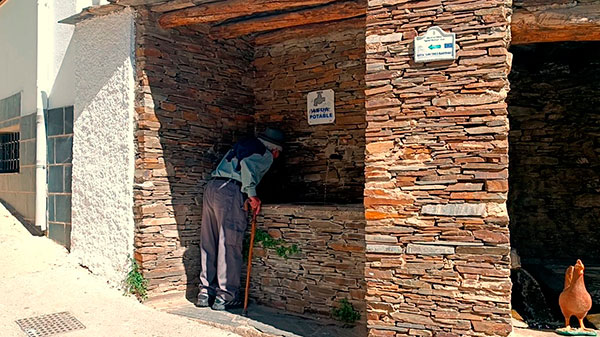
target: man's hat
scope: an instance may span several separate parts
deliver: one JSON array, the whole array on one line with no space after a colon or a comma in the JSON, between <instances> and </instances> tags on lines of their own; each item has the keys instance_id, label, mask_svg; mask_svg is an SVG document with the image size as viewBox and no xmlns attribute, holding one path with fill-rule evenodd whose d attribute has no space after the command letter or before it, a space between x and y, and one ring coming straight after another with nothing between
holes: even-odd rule
<instances>
[{"instance_id":1,"label":"man's hat","mask_svg":"<svg viewBox=\"0 0 600 337\"><path fill-rule=\"evenodd\" d=\"M285 138L283 133L281 130L270 128L268 128L263 132L256 136L264 142L269 143L271 144L265 144L268 148L268 145L272 145L281 151L282 150Z\"/></svg>"}]
</instances>

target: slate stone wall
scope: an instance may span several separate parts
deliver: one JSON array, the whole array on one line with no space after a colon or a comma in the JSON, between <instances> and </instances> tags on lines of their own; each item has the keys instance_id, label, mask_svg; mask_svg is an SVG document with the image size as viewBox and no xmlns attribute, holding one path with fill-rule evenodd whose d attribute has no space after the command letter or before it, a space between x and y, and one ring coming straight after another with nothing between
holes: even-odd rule
<instances>
[{"instance_id":1,"label":"slate stone wall","mask_svg":"<svg viewBox=\"0 0 600 337\"><path fill-rule=\"evenodd\" d=\"M326 30L315 36L299 36L256 46L254 63L256 74L253 85L256 98L256 121L258 127L273 126L284 130L287 140L284 153L261 184L261 194L267 202L275 203L296 202L354 203L362 201L364 182L364 130L366 126L364 100L365 46L364 27L349 29L342 25L329 24ZM333 89L335 93L335 123L323 125L309 125L307 121L307 94L312 91Z\"/></svg>"},{"instance_id":2,"label":"slate stone wall","mask_svg":"<svg viewBox=\"0 0 600 337\"><path fill-rule=\"evenodd\" d=\"M16 212L22 219L30 224L35 223L35 168L36 146L36 127L35 123L36 117L35 113L27 115L21 116L21 93L16 94L5 98L0 99L0 132L19 132L19 173L4 173L0 174L0 198L11 210Z\"/></svg>"},{"instance_id":3,"label":"slate stone wall","mask_svg":"<svg viewBox=\"0 0 600 337\"><path fill-rule=\"evenodd\" d=\"M328 317L341 299L348 299L361 314L362 322L365 317L365 308L364 297L366 285L364 279L365 253L364 212L362 205L333 205L325 206L284 204L282 205L265 205L258 220L258 228L265 231L274 238L284 240L286 246L296 244L300 251L286 259L277 255L274 249L264 249L259 245L255 246L251 279L251 296L259 302L278 308L297 313L314 313Z\"/></svg>"},{"instance_id":4,"label":"slate stone wall","mask_svg":"<svg viewBox=\"0 0 600 337\"><path fill-rule=\"evenodd\" d=\"M136 139L137 145L135 183L135 257L141 263L144 276L149 279L149 289L152 296L170 291L196 290L200 265L199 246L202 194L206 180L218 161L235 140L253 133L253 96L251 87L253 50L248 42L242 39L212 41L203 27L163 30L157 26L158 16L139 7L136 25L136 61L138 88L136 101L137 123Z\"/></svg>"},{"instance_id":5,"label":"slate stone wall","mask_svg":"<svg viewBox=\"0 0 600 337\"><path fill-rule=\"evenodd\" d=\"M510 188L508 208L511 220L511 238L513 246L517 249L524 263L539 259L569 259L572 265L578 257L587 264L600 262L600 233L597 228L600 217L600 98L598 94L600 90L600 42L587 43L563 43L513 46L514 64L510 77L511 91L508 98L511 127L510 136Z\"/></svg>"},{"instance_id":6,"label":"slate stone wall","mask_svg":"<svg viewBox=\"0 0 600 337\"><path fill-rule=\"evenodd\" d=\"M506 205L508 186L508 120L505 99L509 86L507 78L511 61L507 48L509 40L508 20L511 10L510 1L418 1L370 0L367 16L367 44L366 105L367 111L365 187L366 243L367 321L370 336L506 336L512 331L510 318L509 235ZM413 60L413 38L435 24L457 35L457 60L416 64Z\"/></svg>"}]
</instances>

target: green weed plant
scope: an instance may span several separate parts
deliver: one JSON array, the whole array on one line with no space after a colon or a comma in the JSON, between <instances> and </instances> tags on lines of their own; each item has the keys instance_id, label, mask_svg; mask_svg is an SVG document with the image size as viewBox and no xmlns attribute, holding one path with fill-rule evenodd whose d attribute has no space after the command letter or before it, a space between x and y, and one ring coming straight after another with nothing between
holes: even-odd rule
<instances>
[{"instance_id":1,"label":"green weed plant","mask_svg":"<svg viewBox=\"0 0 600 337\"><path fill-rule=\"evenodd\" d=\"M143 276L140 270L140 267L137 262L134 258L130 258L131 262L131 268L126 277L125 282L125 290L126 294L132 294L141 302L147 299L147 288L148 282Z\"/></svg>"},{"instance_id":2,"label":"green weed plant","mask_svg":"<svg viewBox=\"0 0 600 337\"><path fill-rule=\"evenodd\" d=\"M348 324L352 324L359 320L361 316L360 314L346 298L339 300L339 307L332 309L332 316L336 319L343 322Z\"/></svg>"}]
</instances>

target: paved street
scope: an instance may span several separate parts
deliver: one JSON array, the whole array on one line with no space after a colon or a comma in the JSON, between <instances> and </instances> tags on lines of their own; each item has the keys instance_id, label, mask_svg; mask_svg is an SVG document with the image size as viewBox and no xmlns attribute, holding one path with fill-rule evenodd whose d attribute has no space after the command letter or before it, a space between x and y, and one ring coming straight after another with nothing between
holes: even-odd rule
<instances>
[{"instance_id":1,"label":"paved street","mask_svg":"<svg viewBox=\"0 0 600 337\"><path fill-rule=\"evenodd\" d=\"M109 287L99 279L80 266L69 256L64 248L43 237L32 237L4 208L0 206L0 291L2 295L0 302L0 334L4 337L27 336L14 321L20 319L62 312L69 312L84 325L86 329L69 332L66 336L72 337L85 336L113 336L117 337L142 336L170 336L239 337L236 334L201 324L193 320L159 311L143 305L131 297L124 297L120 291Z\"/></svg>"}]
</instances>

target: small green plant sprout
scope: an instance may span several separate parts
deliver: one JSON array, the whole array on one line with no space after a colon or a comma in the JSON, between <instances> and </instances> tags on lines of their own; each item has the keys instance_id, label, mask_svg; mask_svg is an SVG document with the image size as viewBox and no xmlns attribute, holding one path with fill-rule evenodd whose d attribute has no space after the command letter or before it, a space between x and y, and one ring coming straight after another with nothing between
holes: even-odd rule
<instances>
[{"instance_id":1,"label":"small green plant sprout","mask_svg":"<svg viewBox=\"0 0 600 337\"><path fill-rule=\"evenodd\" d=\"M360 319L361 315L353 306L348 300L344 298L339 301L339 307L335 308L332 308L332 316L336 319L343 322L348 324L352 324L356 322L356 321Z\"/></svg>"},{"instance_id":2,"label":"small green plant sprout","mask_svg":"<svg viewBox=\"0 0 600 337\"><path fill-rule=\"evenodd\" d=\"M131 264L130 271L129 271L125 280L125 293L134 295L137 299L141 302L147 298L147 286L148 282L143 276L140 270L140 267L137 262L134 258L130 258Z\"/></svg>"}]
</instances>

